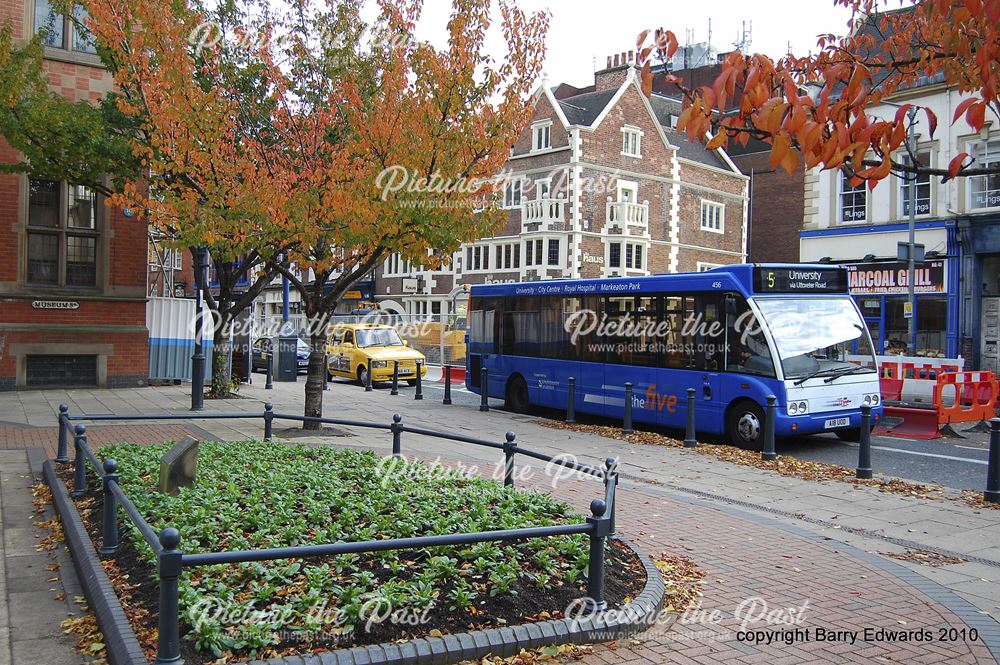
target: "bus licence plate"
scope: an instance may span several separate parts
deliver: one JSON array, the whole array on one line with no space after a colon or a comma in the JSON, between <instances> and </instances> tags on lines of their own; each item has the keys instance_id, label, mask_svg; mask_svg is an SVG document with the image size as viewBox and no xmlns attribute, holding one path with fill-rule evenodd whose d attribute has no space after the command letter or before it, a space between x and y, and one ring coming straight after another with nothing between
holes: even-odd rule
<instances>
[{"instance_id":1,"label":"bus licence plate","mask_svg":"<svg viewBox=\"0 0 1000 665\"><path fill-rule=\"evenodd\" d=\"M833 428L846 427L850 426L850 418L844 417L846 418L841 418L829 419L825 421L824 426L827 429Z\"/></svg>"}]
</instances>

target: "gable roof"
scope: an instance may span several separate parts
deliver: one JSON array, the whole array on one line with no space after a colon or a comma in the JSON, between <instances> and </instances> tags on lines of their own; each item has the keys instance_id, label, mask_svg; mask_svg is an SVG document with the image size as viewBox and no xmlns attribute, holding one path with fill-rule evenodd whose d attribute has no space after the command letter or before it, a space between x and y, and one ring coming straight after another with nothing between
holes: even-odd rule
<instances>
[{"instance_id":1,"label":"gable roof","mask_svg":"<svg viewBox=\"0 0 1000 665\"><path fill-rule=\"evenodd\" d=\"M586 93L563 98L558 101L569 123L573 125L580 125L591 126L618 91L617 88L603 91Z\"/></svg>"},{"instance_id":2,"label":"gable roof","mask_svg":"<svg viewBox=\"0 0 1000 665\"><path fill-rule=\"evenodd\" d=\"M726 170L732 170L731 166L718 150L707 151L702 143L691 141L685 133L676 131L671 125L671 118L679 115L682 110L682 104L680 100L660 95L654 93L650 98L650 104L658 121L668 135L670 143L677 148L679 157L698 163Z\"/></svg>"}]
</instances>

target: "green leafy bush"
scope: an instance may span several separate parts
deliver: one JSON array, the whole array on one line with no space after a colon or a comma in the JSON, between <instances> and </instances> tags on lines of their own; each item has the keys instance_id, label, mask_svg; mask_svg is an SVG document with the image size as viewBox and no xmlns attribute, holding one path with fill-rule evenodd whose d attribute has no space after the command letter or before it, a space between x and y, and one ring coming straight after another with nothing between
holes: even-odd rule
<instances>
[{"instance_id":1,"label":"green leafy bush","mask_svg":"<svg viewBox=\"0 0 1000 665\"><path fill-rule=\"evenodd\" d=\"M106 445L99 454L118 460L122 486L155 530L173 526L182 533L181 549L186 553L225 551L544 526L583 521L567 504L536 492L506 488L494 481L457 475L431 476L422 462L408 462L387 477L375 452L249 441L236 443L204 442L200 446L197 484L173 497L156 491L160 458L169 446ZM279 642L278 631L348 632L367 622L374 606L420 614L440 605L456 612L474 612L477 600L516 592L515 586L542 588L581 582L588 561L584 535L504 544L492 543L301 560L285 560L193 568L182 576L180 598L187 639L212 653L240 649L256 651ZM129 535L148 564L155 567L155 557L134 528Z\"/></svg>"}]
</instances>

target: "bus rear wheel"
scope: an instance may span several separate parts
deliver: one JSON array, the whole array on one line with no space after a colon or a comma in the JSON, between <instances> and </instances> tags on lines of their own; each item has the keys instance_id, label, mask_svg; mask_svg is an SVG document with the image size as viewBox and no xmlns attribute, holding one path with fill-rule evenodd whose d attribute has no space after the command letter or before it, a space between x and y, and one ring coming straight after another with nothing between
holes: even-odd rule
<instances>
[{"instance_id":1,"label":"bus rear wheel","mask_svg":"<svg viewBox=\"0 0 1000 665\"><path fill-rule=\"evenodd\" d=\"M748 450L759 451L763 449L764 428L765 416L762 408L754 402L744 400L733 406L727 414L727 434L733 446Z\"/></svg>"},{"instance_id":2,"label":"bus rear wheel","mask_svg":"<svg viewBox=\"0 0 1000 665\"><path fill-rule=\"evenodd\" d=\"M514 377L508 382L505 395L505 408L510 411L517 413L527 413L530 407L526 382L520 375Z\"/></svg>"}]
</instances>

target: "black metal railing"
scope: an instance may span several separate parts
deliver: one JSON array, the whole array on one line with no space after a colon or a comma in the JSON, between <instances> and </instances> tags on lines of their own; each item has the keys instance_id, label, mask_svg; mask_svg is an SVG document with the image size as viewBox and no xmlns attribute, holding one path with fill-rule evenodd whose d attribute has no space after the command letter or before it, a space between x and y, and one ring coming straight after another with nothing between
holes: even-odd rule
<instances>
[{"instance_id":1,"label":"black metal railing","mask_svg":"<svg viewBox=\"0 0 1000 665\"><path fill-rule=\"evenodd\" d=\"M389 424L346 419L309 417L274 412L271 403L266 403L262 413L200 413L193 418L190 414L112 414L70 415L66 405L60 405L57 461L68 464L68 432L73 431L74 461L74 497L83 496L87 485L87 465L91 466L101 480L104 503L100 554L108 556L115 554L119 545L118 512L119 505L156 555L159 578L159 629L155 665L175 664L180 657L179 577L185 568L209 565L412 549L574 535L589 535L590 555L587 579L587 600L596 611L608 609L604 594L605 540L614 533L616 497L619 476L617 458L606 458L603 468L579 463L565 456L553 456L519 447L514 432L508 432L501 442L406 425L397 413ZM590 502L590 515L583 522L551 526L368 541L235 551L184 554L180 549L181 535L175 528L166 528L157 533L132 502L119 484L120 471L114 459L101 459L88 447L85 421L132 421L241 419L258 418L263 419L265 440L271 440L273 419L278 419L384 430L391 432L393 456L400 457L404 432L503 451L505 468L503 485L514 487L514 458L518 455L553 464L604 481L604 494Z\"/></svg>"}]
</instances>

